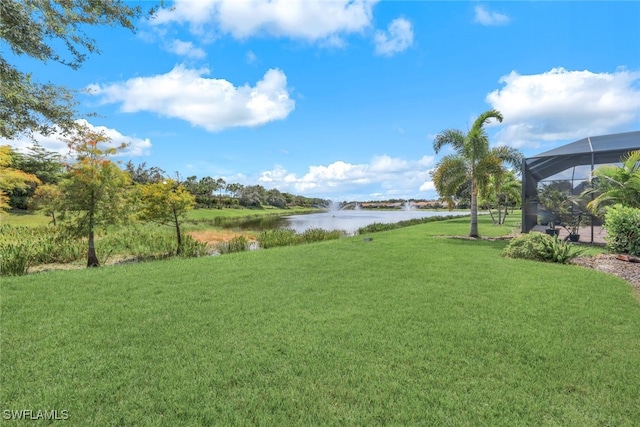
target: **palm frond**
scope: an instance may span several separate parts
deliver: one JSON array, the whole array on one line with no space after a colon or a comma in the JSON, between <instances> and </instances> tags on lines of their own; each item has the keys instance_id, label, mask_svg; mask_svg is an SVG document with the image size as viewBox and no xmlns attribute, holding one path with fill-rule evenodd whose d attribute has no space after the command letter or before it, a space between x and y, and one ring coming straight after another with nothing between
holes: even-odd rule
<instances>
[{"instance_id":1,"label":"palm frond","mask_svg":"<svg viewBox=\"0 0 640 427\"><path fill-rule=\"evenodd\" d=\"M523 154L517 149L512 147L504 146L498 146L491 149L491 154L499 158L503 162L514 168L514 170L519 171L521 167L523 158Z\"/></svg>"},{"instance_id":2,"label":"palm frond","mask_svg":"<svg viewBox=\"0 0 640 427\"><path fill-rule=\"evenodd\" d=\"M623 168L631 174L633 174L640 171L640 150L635 150L627 153L622 156L620 160L623 164Z\"/></svg>"},{"instance_id":3,"label":"palm frond","mask_svg":"<svg viewBox=\"0 0 640 427\"><path fill-rule=\"evenodd\" d=\"M472 130L475 129L481 129L484 125L488 124L490 119L495 118L500 124L503 120L503 116L498 110L493 109L486 111L479 116L474 122L472 126Z\"/></svg>"},{"instance_id":4,"label":"palm frond","mask_svg":"<svg viewBox=\"0 0 640 427\"><path fill-rule=\"evenodd\" d=\"M467 163L464 158L458 155L450 155L444 157L437 163L435 168L431 175L437 192L443 197L449 197L454 195L457 191L467 180L469 176L469 169Z\"/></svg>"},{"instance_id":5,"label":"palm frond","mask_svg":"<svg viewBox=\"0 0 640 427\"><path fill-rule=\"evenodd\" d=\"M433 144L433 148L436 154L446 145L450 145L454 150L459 151L464 147L465 136L460 130L454 129L447 129L442 132L435 137Z\"/></svg>"}]
</instances>

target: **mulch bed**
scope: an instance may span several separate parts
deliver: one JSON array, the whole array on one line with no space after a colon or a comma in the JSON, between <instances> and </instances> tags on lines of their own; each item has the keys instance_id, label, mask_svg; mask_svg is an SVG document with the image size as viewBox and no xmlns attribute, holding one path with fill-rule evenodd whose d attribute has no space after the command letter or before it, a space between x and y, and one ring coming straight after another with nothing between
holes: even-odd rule
<instances>
[{"instance_id":1,"label":"mulch bed","mask_svg":"<svg viewBox=\"0 0 640 427\"><path fill-rule=\"evenodd\" d=\"M613 254L599 254L599 255L588 257L579 257L572 260L572 263L578 265L598 270L621 277L622 278L627 281L640 293L640 263L627 261L619 258L626 258Z\"/></svg>"}]
</instances>

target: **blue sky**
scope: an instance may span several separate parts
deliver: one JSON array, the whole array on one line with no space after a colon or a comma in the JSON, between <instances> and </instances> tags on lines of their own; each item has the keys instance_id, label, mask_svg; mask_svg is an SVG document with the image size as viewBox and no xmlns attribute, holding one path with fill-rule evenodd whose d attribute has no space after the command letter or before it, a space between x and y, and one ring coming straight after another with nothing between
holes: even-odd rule
<instances>
[{"instance_id":1,"label":"blue sky","mask_svg":"<svg viewBox=\"0 0 640 427\"><path fill-rule=\"evenodd\" d=\"M91 89L92 95L80 95L79 111L99 113L87 122L111 136L114 142L131 143L121 160L161 167L170 174L209 176L247 185L257 184L291 193L337 200L374 200L436 197L429 173L443 153L435 155L432 146L434 135L447 128L467 129L477 115L493 107L504 113L504 122L487 127L493 145L508 144L532 155L584 137L640 129L640 2L578 2L526 1L511 2L319 0L194 0L169 2L153 21L141 20L135 34L119 28L90 29L102 52L89 58L78 72L54 63L40 64L24 58L9 58L37 78L79 89ZM56 136L38 139L48 149L64 151L64 143ZM8 141L18 149L29 144L25 141Z\"/></svg>"}]
</instances>

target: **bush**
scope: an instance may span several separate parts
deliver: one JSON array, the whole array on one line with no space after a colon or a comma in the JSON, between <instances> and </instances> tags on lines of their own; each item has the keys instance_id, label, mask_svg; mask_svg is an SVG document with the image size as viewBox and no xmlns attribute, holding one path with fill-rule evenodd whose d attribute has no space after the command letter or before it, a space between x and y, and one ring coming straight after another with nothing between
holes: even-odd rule
<instances>
[{"instance_id":1,"label":"bush","mask_svg":"<svg viewBox=\"0 0 640 427\"><path fill-rule=\"evenodd\" d=\"M543 261L547 260L548 255L545 243L553 240L553 237L548 235L536 232L529 232L531 233L524 234L511 240L503 251L502 255L509 258L516 258Z\"/></svg>"},{"instance_id":2,"label":"bush","mask_svg":"<svg viewBox=\"0 0 640 427\"><path fill-rule=\"evenodd\" d=\"M560 241L557 235L552 238L551 240L542 241L546 251L546 261L564 264L583 253L585 249L576 249L571 243L564 241Z\"/></svg>"},{"instance_id":3,"label":"bush","mask_svg":"<svg viewBox=\"0 0 640 427\"><path fill-rule=\"evenodd\" d=\"M581 254L584 250L578 250L571 243L558 240L557 236L552 237L548 235L536 232L531 232L518 237L511 240L502 253L504 257L525 259L548 262L565 263Z\"/></svg>"},{"instance_id":4,"label":"bush","mask_svg":"<svg viewBox=\"0 0 640 427\"><path fill-rule=\"evenodd\" d=\"M606 208L604 226L607 231L607 247L611 252L622 253L638 256L640 256L640 209L624 206L619 204Z\"/></svg>"}]
</instances>

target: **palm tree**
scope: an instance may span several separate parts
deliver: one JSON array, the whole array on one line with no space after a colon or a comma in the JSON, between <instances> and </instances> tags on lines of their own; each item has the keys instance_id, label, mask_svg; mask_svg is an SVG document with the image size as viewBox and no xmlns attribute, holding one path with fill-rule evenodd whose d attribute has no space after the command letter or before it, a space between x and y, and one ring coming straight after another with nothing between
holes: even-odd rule
<instances>
[{"instance_id":1,"label":"palm tree","mask_svg":"<svg viewBox=\"0 0 640 427\"><path fill-rule=\"evenodd\" d=\"M592 172L591 183L591 188L582 193L582 196L598 195L587 204L587 208L596 216L601 216L604 212L604 207L618 203L631 207L640 208L640 150L635 150L627 153L621 157L620 161L623 165L604 165L599 167Z\"/></svg>"},{"instance_id":2,"label":"palm tree","mask_svg":"<svg viewBox=\"0 0 640 427\"><path fill-rule=\"evenodd\" d=\"M495 225L503 225L508 213L508 208L511 203L513 212L513 204L519 204L521 199L521 183L516 176L516 171L509 170L504 173L498 173L494 174L490 177L489 184L480 195L480 204L487 203L491 217ZM493 215L492 209L494 206L497 211L497 220Z\"/></svg>"},{"instance_id":3,"label":"palm tree","mask_svg":"<svg viewBox=\"0 0 640 427\"><path fill-rule=\"evenodd\" d=\"M471 128L466 134L459 130L448 129L437 135L433 143L434 152L438 153L446 145L450 145L457 153L445 156L438 162L432 175L435 187L439 194L444 197L450 197L469 179L471 183L471 218L470 237L479 237L477 219L479 189L485 189L492 175L504 173L505 169L503 165L505 162L510 164L515 168L520 166L522 155L518 150L504 146L490 148L488 137L483 127L493 118L502 123L503 117L499 111L492 109L483 113L476 119Z\"/></svg>"}]
</instances>

